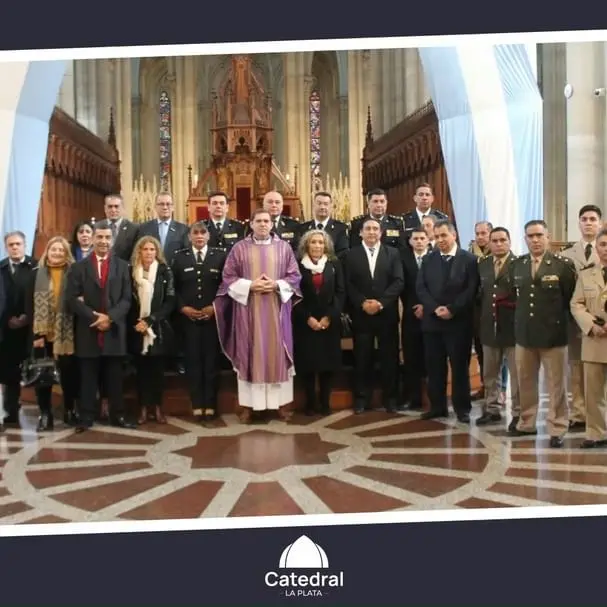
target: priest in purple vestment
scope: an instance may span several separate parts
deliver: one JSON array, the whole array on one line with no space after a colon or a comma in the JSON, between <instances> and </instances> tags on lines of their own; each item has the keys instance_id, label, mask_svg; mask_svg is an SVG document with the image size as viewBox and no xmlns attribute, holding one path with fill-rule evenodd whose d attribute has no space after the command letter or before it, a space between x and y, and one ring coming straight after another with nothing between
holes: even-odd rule
<instances>
[{"instance_id":1,"label":"priest in purple vestment","mask_svg":"<svg viewBox=\"0 0 607 607\"><path fill-rule=\"evenodd\" d=\"M250 218L251 234L233 246L226 260L223 272L223 280L214 303L215 315L221 347L237 374L239 403L243 410L241 421L247 424L251 419L252 411L278 410L281 418L287 420L290 416L285 407L293 401L293 378L294 374L291 311L294 304L301 299L300 285L301 277L296 259L289 244L271 233L272 223L270 213L258 208Z\"/></svg>"}]
</instances>

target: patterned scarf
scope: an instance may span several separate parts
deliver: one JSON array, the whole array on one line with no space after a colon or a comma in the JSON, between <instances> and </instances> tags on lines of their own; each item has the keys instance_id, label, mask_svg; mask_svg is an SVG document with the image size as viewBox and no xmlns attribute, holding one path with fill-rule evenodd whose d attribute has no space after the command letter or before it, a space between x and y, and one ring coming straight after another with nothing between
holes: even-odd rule
<instances>
[{"instance_id":1,"label":"patterned scarf","mask_svg":"<svg viewBox=\"0 0 607 607\"><path fill-rule=\"evenodd\" d=\"M55 302L54 290L49 270L46 266L39 266L35 282L34 297L33 331L35 335L52 336L53 354L55 358L62 355L70 355L74 353L74 337L73 316L65 309L65 289L68 266L64 265L59 299Z\"/></svg>"}]
</instances>

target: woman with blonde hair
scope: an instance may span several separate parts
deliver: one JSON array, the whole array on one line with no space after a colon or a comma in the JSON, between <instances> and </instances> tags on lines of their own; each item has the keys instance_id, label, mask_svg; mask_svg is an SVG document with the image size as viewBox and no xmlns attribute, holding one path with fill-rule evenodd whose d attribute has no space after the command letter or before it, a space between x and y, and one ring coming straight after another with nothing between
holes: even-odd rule
<instances>
[{"instance_id":1,"label":"woman with blonde hair","mask_svg":"<svg viewBox=\"0 0 607 607\"><path fill-rule=\"evenodd\" d=\"M302 300L294 306L292 314L294 335L295 367L297 374L302 377L306 396L306 413L310 415L316 412L326 415L330 413L330 399L334 376L341 366L342 357L341 346L341 315L345 300L345 281L340 263L334 253L333 243L329 235L323 230L312 229L306 232L300 240L298 254L300 267ZM319 385L318 402L316 394L316 382L317 376Z\"/></svg>"},{"instance_id":2,"label":"woman with blonde hair","mask_svg":"<svg viewBox=\"0 0 607 607\"><path fill-rule=\"evenodd\" d=\"M167 422L162 410L164 386L165 359L173 354L174 338L169 319L175 308L175 295L173 275L165 259L160 242L152 236L143 236L135 245L132 257L131 270L133 286L133 303L129 319L132 329L129 341L135 364L137 376L137 389L140 408L139 425L148 421Z\"/></svg>"},{"instance_id":3,"label":"woman with blonde hair","mask_svg":"<svg viewBox=\"0 0 607 607\"><path fill-rule=\"evenodd\" d=\"M74 353L74 315L66 309L65 300L66 275L74 261L68 241L59 235L49 240L36 268L32 272L30 291L25 303L29 308L27 316L32 319L31 329L32 335L32 356L37 357L54 357L60 376L64 408L64 422L69 425L77 425L79 420L75 405L79 389L79 375ZM52 408L52 386L41 386L36 388L36 396L40 414L37 431L53 430L54 418Z\"/></svg>"}]
</instances>

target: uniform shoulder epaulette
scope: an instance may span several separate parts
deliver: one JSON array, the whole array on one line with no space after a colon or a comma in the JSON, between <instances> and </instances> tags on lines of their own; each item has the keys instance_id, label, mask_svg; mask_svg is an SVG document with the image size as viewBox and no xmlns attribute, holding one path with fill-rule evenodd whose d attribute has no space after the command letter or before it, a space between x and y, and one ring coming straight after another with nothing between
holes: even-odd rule
<instances>
[{"instance_id":1,"label":"uniform shoulder epaulette","mask_svg":"<svg viewBox=\"0 0 607 607\"><path fill-rule=\"evenodd\" d=\"M178 249L175 252L175 254L186 253L191 253L191 249L189 247L186 247Z\"/></svg>"},{"instance_id":2,"label":"uniform shoulder epaulette","mask_svg":"<svg viewBox=\"0 0 607 607\"><path fill-rule=\"evenodd\" d=\"M214 247L209 247L208 250L212 251L216 251L227 252L227 248L225 247L220 247L216 246Z\"/></svg>"},{"instance_id":3,"label":"uniform shoulder epaulette","mask_svg":"<svg viewBox=\"0 0 607 607\"><path fill-rule=\"evenodd\" d=\"M580 268L579 272L581 272L590 269L595 268L595 263L591 263L591 264L585 266L581 268Z\"/></svg>"},{"instance_id":4,"label":"uniform shoulder epaulette","mask_svg":"<svg viewBox=\"0 0 607 607\"><path fill-rule=\"evenodd\" d=\"M479 264L486 261L491 260L489 259L493 256L489 255L482 255L484 256L479 256L477 257L478 261Z\"/></svg>"},{"instance_id":5,"label":"uniform shoulder epaulette","mask_svg":"<svg viewBox=\"0 0 607 607\"><path fill-rule=\"evenodd\" d=\"M531 254L527 253L517 257L512 261L521 261L528 260L530 259L530 255Z\"/></svg>"},{"instance_id":6,"label":"uniform shoulder epaulette","mask_svg":"<svg viewBox=\"0 0 607 607\"><path fill-rule=\"evenodd\" d=\"M402 221L402 217L400 216L389 214L388 213L388 217L395 220L400 221Z\"/></svg>"},{"instance_id":7,"label":"uniform shoulder epaulette","mask_svg":"<svg viewBox=\"0 0 607 607\"><path fill-rule=\"evenodd\" d=\"M351 220L352 222L364 219L365 216L367 216L363 214L355 216Z\"/></svg>"},{"instance_id":8,"label":"uniform shoulder epaulette","mask_svg":"<svg viewBox=\"0 0 607 607\"><path fill-rule=\"evenodd\" d=\"M242 225L244 222L241 220L237 218L234 218L230 220L233 221L237 223Z\"/></svg>"}]
</instances>

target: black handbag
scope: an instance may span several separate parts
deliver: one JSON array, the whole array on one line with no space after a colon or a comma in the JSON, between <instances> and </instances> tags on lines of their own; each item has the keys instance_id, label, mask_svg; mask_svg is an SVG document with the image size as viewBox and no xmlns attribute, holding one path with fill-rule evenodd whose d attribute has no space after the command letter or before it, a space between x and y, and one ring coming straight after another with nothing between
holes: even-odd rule
<instances>
[{"instance_id":1,"label":"black handbag","mask_svg":"<svg viewBox=\"0 0 607 607\"><path fill-rule=\"evenodd\" d=\"M43 387L51 387L56 384L60 384L60 376L56 361L53 357L46 356L40 357L36 357L35 350L32 350L30 357L23 362L21 368L21 386L38 388Z\"/></svg>"},{"instance_id":2,"label":"black handbag","mask_svg":"<svg viewBox=\"0 0 607 607\"><path fill-rule=\"evenodd\" d=\"M341 327L341 338L352 338L352 321L348 313L343 313L340 315Z\"/></svg>"}]
</instances>

